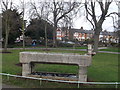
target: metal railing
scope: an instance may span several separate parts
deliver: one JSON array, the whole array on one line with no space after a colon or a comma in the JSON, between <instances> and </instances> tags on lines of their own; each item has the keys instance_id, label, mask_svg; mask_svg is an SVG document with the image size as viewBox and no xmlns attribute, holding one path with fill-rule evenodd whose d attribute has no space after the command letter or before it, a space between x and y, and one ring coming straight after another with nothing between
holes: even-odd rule
<instances>
[{"instance_id":1,"label":"metal railing","mask_svg":"<svg viewBox=\"0 0 120 90\"><path fill-rule=\"evenodd\" d=\"M96 84L101 85L115 85L115 88L118 88L118 86L120 83L120 82L87 82L73 81L59 80L50 79L38 78L32 77L22 76L9 74L4 73L0 73L0 75L7 76L8 81L9 79L9 77L16 77L29 79L40 80L40 86L43 80L44 81L48 81L59 82L68 83L72 83L76 84L74 83L78 84L78 88L79 88L79 84L91 84L98 85Z\"/></svg>"}]
</instances>

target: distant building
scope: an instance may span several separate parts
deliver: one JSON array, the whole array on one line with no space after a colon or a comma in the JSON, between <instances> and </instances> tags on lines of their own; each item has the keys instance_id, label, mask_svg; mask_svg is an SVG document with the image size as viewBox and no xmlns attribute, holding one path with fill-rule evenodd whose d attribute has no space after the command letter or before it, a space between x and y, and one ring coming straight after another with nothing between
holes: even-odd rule
<instances>
[{"instance_id":1,"label":"distant building","mask_svg":"<svg viewBox=\"0 0 120 90\"><path fill-rule=\"evenodd\" d=\"M64 28L58 28L57 31L57 40L63 40L68 39L69 40L73 40L77 39L79 41L85 41L85 40L93 38L94 32L93 30L84 30L82 26L80 29L71 28L67 28L63 27ZM106 31L103 31L101 32L99 37L99 41L107 43L111 42L118 43L119 38L118 37L116 33L114 32L109 32L105 30Z\"/></svg>"},{"instance_id":2,"label":"distant building","mask_svg":"<svg viewBox=\"0 0 120 90\"><path fill-rule=\"evenodd\" d=\"M62 40L62 36L63 38L62 33L62 31L59 27L57 30L57 37L56 35L57 39L58 40Z\"/></svg>"}]
</instances>

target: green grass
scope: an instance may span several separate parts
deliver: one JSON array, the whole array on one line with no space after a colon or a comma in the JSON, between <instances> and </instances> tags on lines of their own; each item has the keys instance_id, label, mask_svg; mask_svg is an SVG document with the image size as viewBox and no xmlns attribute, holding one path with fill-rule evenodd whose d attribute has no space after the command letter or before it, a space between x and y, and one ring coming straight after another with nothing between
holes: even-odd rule
<instances>
[{"instance_id":1,"label":"green grass","mask_svg":"<svg viewBox=\"0 0 120 90\"><path fill-rule=\"evenodd\" d=\"M5 54L2 55L2 59L3 57L2 62L3 60L2 65L3 65L2 68L2 72L6 73L17 74L15 73L20 73L21 72L21 68L16 66L17 65L14 65L19 63L19 52L22 52L24 50L11 50L11 53ZM48 64L44 65L41 64L40 67L42 67L44 72L44 69L46 71L50 71L48 70L47 70L46 66L47 68L48 66L52 68L52 69L48 68L49 69L50 69L51 72L53 70L54 72L53 68L54 70L54 65L49 65L51 64L47 65ZM48 52L54 52L59 53L57 52L66 53L71 53L71 51L63 50L65 51L61 50L57 51L59 50L53 50L51 51L47 51ZM84 54L85 52L76 51L72 51L72 53L75 53ZM45 52L45 51L39 50L25 50L27 51L31 51L35 52L36 51L41 52ZM64 69L64 66L67 66L65 65L64 64L63 68L60 68L61 70L62 71L64 72L66 72L62 70ZM60 66L62 65L56 65L56 67L59 67L57 68L55 69L59 69L59 68Z\"/></svg>"},{"instance_id":2,"label":"green grass","mask_svg":"<svg viewBox=\"0 0 120 90\"><path fill-rule=\"evenodd\" d=\"M120 48L114 47L110 47L106 49L102 49L99 51L105 51L116 52L120 52Z\"/></svg>"},{"instance_id":3,"label":"green grass","mask_svg":"<svg viewBox=\"0 0 120 90\"><path fill-rule=\"evenodd\" d=\"M89 68L88 66L88 77L90 81L108 82L118 81L118 55L116 54L107 54L99 53L93 57L92 64ZM30 87L41 87L47 88L51 87L58 88L62 87L66 88L75 88L78 86L75 84L70 84L62 83L50 82L44 81L42 85L42 86L39 85L39 81L35 81L35 80L31 82L28 80L24 80L12 78L8 81L4 75L3 79L3 83L12 84L24 87L28 87L26 86L30 85ZM12 53L7 54L3 54L2 58L2 72L4 73L15 74L19 74L23 71L21 71L21 67L14 65L18 63L19 63L19 52L24 51L22 50L11 50ZM37 64L35 68L35 70L40 71L52 72L69 73L78 73L78 66L70 65L65 65L47 64ZM73 51L53 50L48 52L53 52L72 53L76 53L83 54L86 52L77 51ZM85 86L81 85L80 87L106 87L108 86L103 86L99 85L95 86L94 85L88 86L90 85ZM38 50L32 50L31 51L34 51L44 52L46 51ZM26 51L30 51L30 50L28 50ZM115 86L110 86L113 87Z\"/></svg>"},{"instance_id":4,"label":"green grass","mask_svg":"<svg viewBox=\"0 0 120 90\"><path fill-rule=\"evenodd\" d=\"M87 49L87 47L59 47L57 48L69 49Z\"/></svg>"},{"instance_id":5,"label":"green grass","mask_svg":"<svg viewBox=\"0 0 120 90\"><path fill-rule=\"evenodd\" d=\"M65 49L87 49L87 47L86 46L82 47L84 46L80 47L56 47L58 48L62 49L60 48ZM35 48L47 48L44 46L42 46L38 45L40 46L35 46ZM24 48L21 46L14 46L14 48ZM26 46L26 48L32 48L34 46ZM48 48L52 48L54 47L49 47L48 45Z\"/></svg>"},{"instance_id":6,"label":"green grass","mask_svg":"<svg viewBox=\"0 0 120 90\"><path fill-rule=\"evenodd\" d=\"M105 82L103 81L107 82L118 81L118 55L114 54L109 54L103 53L105 54L99 53L94 57L93 58L91 67L89 67L88 74L89 78L95 81L102 81Z\"/></svg>"}]
</instances>

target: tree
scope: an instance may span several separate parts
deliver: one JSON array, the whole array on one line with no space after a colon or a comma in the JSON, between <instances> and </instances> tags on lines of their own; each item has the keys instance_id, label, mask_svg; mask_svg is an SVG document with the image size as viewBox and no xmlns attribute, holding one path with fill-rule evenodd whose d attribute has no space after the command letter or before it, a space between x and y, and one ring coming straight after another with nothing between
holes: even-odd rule
<instances>
[{"instance_id":1,"label":"tree","mask_svg":"<svg viewBox=\"0 0 120 90\"><path fill-rule=\"evenodd\" d=\"M5 30L6 27L5 26L6 22L5 24L5 20L6 16L5 18L6 13L9 13L9 19L10 17L9 21L10 20L9 22L10 30L8 38L8 44L14 44L15 39L19 36L20 36L20 31L19 30L21 27L21 22L22 22L20 14L18 13L16 9L12 9L14 10L8 10L3 12L2 15L2 27L3 25L2 30L3 30L2 33L3 38L5 38L6 35Z\"/></svg>"},{"instance_id":2,"label":"tree","mask_svg":"<svg viewBox=\"0 0 120 90\"><path fill-rule=\"evenodd\" d=\"M116 31L119 38L119 44L120 42L120 2L119 0L117 4L118 6L118 19L117 28L116 26L117 31ZM119 45L120 47L120 44Z\"/></svg>"},{"instance_id":3,"label":"tree","mask_svg":"<svg viewBox=\"0 0 120 90\"><path fill-rule=\"evenodd\" d=\"M19 16L22 15L17 12L17 9L13 9L13 5L12 1L10 1L6 0L6 2L2 0L1 2L2 8L2 22L3 26L2 24L3 28L2 26L3 34L3 36L5 40L4 43L4 50L7 51L8 41L9 40L10 42L11 39L9 38L13 38L13 41L16 37L17 36L13 34L17 33L17 30L19 30L21 24L20 23L21 17Z\"/></svg>"},{"instance_id":4,"label":"tree","mask_svg":"<svg viewBox=\"0 0 120 90\"><path fill-rule=\"evenodd\" d=\"M94 52L97 52L98 50L98 45L100 32L102 31L102 27L103 23L107 17L108 17L113 14L118 14L116 12L108 13L109 8L110 4L111 6L112 0L111 1L97 0L96 2L92 2L92 1L93 0L89 1L86 0L85 3L86 17L89 22L90 22L93 27L94 33ZM100 7L101 13L102 14L98 17L96 14L96 8L99 8L97 7L96 6L96 5Z\"/></svg>"},{"instance_id":5,"label":"tree","mask_svg":"<svg viewBox=\"0 0 120 90\"><path fill-rule=\"evenodd\" d=\"M57 47L56 42L56 32L58 25L59 21L65 17L71 12L78 8L80 3L76 2L71 2L73 1L69 2L55 2L55 0L53 0L51 10L52 8L53 18L54 29L53 32L53 46L56 47Z\"/></svg>"},{"instance_id":6,"label":"tree","mask_svg":"<svg viewBox=\"0 0 120 90\"><path fill-rule=\"evenodd\" d=\"M36 39L39 40L41 36L42 37L45 38L45 30L44 30L47 23L47 28L46 29L47 33L47 37L48 39L52 39L52 34L53 26L51 24L44 20L43 19L35 18L36 19L31 19L30 22L31 23L27 26L26 30L27 30L25 35L31 37L32 39ZM45 23L46 23L46 24L45 25Z\"/></svg>"},{"instance_id":7,"label":"tree","mask_svg":"<svg viewBox=\"0 0 120 90\"><path fill-rule=\"evenodd\" d=\"M72 1L70 2L65 2L61 1L57 2L58 1L54 0L51 2L42 2L40 1L38 8L37 5L34 3L32 3L33 8L34 12L33 14L38 16L40 19L42 17L43 18L52 24L53 24L54 27L53 32L53 46L56 47L57 46L56 43L56 32L58 25L60 22L64 17L68 17L68 14L72 12L74 12L74 14L77 14L73 11L77 10L77 9L80 5L79 6L80 3ZM44 18L44 16L45 14L43 13L50 13L45 15L50 15L46 18ZM47 7L47 8L44 7L48 6ZM70 17L72 17L71 15ZM45 9L45 12L44 11Z\"/></svg>"},{"instance_id":8,"label":"tree","mask_svg":"<svg viewBox=\"0 0 120 90\"><path fill-rule=\"evenodd\" d=\"M49 19L48 18L49 14L48 7L49 9L49 4L46 2L42 3L44 2L40 2L39 4L40 6L38 9L35 2L31 2L32 10L31 18L32 16L35 17L37 16L37 18L40 18L38 19L43 21L42 25L43 23L44 28L45 42L46 49L47 49L48 39L49 35L48 37L49 32L47 33L48 24L49 24L51 23L48 23ZM51 36L53 36L52 34ZM49 26L50 26L51 25L49 25Z\"/></svg>"},{"instance_id":9,"label":"tree","mask_svg":"<svg viewBox=\"0 0 120 90\"><path fill-rule=\"evenodd\" d=\"M9 34L10 30L9 19L9 14L10 13L6 12L4 21L5 23L5 41L4 50L7 51L8 39ZM2 12L5 11L7 11L9 8L11 11L12 7L12 2L7 2L9 1L7 0L6 1L6 2L2 0L1 2ZM10 7L8 6L9 4L10 3ZM3 20L3 19L2 18L2 20Z\"/></svg>"},{"instance_id":10,"label":"tree","mask_svg":"<svg viewBox=\"0 0 120 90\"><path fill-rule=\"evenodd\" d=\"M21 28L23 39L23 51L25 48L25 34L26 22L24 19L25 15L25 4L24 0L22 1L20 0L22 8L22 30Z\"/></svg>"}]
</instances>

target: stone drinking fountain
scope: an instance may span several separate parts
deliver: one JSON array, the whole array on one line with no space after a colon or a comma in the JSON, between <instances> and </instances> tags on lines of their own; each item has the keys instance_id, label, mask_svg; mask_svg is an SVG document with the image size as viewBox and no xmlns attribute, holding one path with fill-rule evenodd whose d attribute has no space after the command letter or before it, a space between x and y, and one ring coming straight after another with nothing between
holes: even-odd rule
<instances>
[{"instance_id":1,"label":"stone drinking fountain","mask_svg":"<svg viewBox=\"0 0 120 90\"><path fill-rule=\"evenodd\" d=\"M84 55L75 54L74 52L74 54L72 53L47 53L43 52L45 53L41 52L20 52L20 63L22 63L22 76L27 76L31 74L32 72L33 66L32 68L32 63L41 63L56 64L64 64L73 65L77 65L79 66L78 75L78 81L85 82L87 81L87 69L89 65L90 67L92 60L92 45L90 44L88 44L88 53Z\"/></svg>"}]
</instances>

